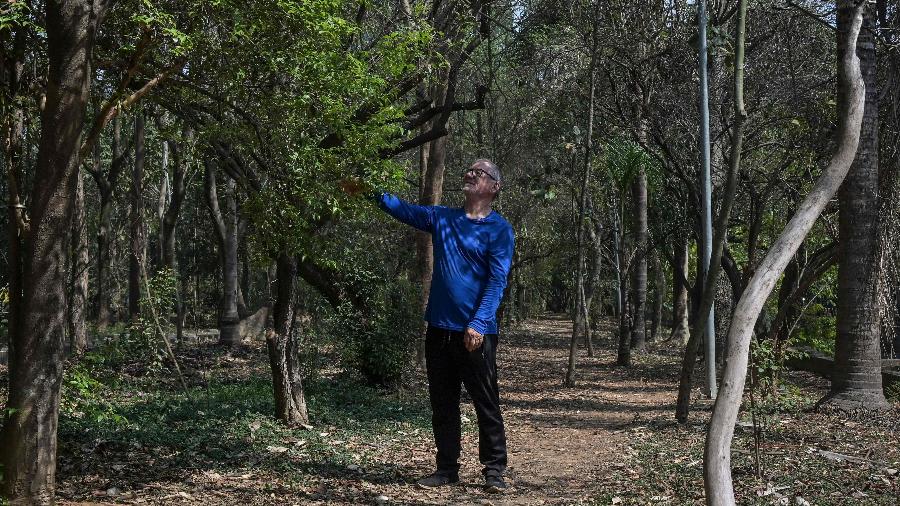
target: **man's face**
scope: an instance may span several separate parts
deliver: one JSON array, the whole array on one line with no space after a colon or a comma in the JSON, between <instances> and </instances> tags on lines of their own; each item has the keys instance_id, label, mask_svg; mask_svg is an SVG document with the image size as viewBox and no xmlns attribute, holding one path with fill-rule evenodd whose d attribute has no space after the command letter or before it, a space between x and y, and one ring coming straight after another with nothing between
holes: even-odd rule
<instances>
[{"instance_id":1,"label":"man's face","mask_svg":"<svg viewBox=\"0 0 900 506\"><path fill-rule=\"evenodd\" d=\"M499 191L500 184L489 171L489 167L484 164L476 162L464 173L463 182L463 192L468 195L482 195L489 196Z\"/></svg>"}]
</instances>

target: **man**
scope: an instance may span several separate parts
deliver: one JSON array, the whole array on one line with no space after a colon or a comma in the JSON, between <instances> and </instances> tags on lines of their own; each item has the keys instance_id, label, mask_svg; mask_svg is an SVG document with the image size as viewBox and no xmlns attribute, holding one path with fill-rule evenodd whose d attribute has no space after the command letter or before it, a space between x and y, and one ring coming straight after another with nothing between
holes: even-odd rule
<instances>
[{"instance_id":1,"label":"man","mask_svg":"<svg viewBox=\"0 0 900 506\"><path fill-rule=\"evenodd\" d=\"M416 482L423 487L435 487L458 482L461 431L459 402L462 382L473 401L479 425L479 455L487 491L502 492L507 488L502 476L507 466L506 440L497 387L496 354L498 335L496 315L504 290L513 255L514 235L511 225L491 207L502 185L501 171L490 160L479 159L465 172L463 182L464 208L412 205L390 194L382 194L377 199L381 208L398 220L431 234L434 254L434 267L428 304L425 316L428 326L426 334L426 365L433 416L432 423L437 452L436 472Z\"/></svg>"}]
</instances>

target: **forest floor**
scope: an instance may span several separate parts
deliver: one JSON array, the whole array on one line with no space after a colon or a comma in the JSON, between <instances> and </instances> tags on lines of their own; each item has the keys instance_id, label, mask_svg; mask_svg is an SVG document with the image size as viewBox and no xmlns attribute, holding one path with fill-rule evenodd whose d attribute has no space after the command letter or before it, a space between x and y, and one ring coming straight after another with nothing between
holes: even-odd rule
<instances>
[{"instance_id":1,"label":"forest floor","mask_svg":"<svg viewBox=\"0 0 900 506\"><path fill-rule=\"evenodd\" d=\"M172 375L147 370L146 364L130 364L105 377L101 372L112 365L97 355L67 374L60 427L58 494L63 504L602 504L703 504L702 445L711 406L697 391L689 423L674 423L674 403L680 358L675 343L651 344L650 353L634 356L633 368L614 367L614 344L608 338L595 341L595 357L579 356L577 384L573 389L562 386L572 322L553 316L528 322L502 336L498 356L501 395L508 435L510 491L498 496L482 491L474 411L465 402L461 484L430 490L419 489L413 482L433 469L433 446L424 377L418 372L401 392L385 393L363 386L355 376L327 367L307 385L312 427L289 429L274 422L264 343L227 350L210 343L181 347L178 353L190 389L185 393ZM786 373L779 399L756 407L759 466L749 414L744 414L736 432L733 466L739 504L896 504L900 493L900 406L880 416L850 416L811 409L828 384L806 373ZM602 338L613 334L610 326L596 333Z\"/></svg>"}]
</instances>

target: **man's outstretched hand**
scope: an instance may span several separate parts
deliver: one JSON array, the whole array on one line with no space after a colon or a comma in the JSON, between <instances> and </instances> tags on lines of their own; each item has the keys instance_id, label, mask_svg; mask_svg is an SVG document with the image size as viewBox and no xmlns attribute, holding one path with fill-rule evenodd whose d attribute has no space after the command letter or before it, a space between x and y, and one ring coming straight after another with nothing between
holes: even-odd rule
<instances>
[{"instance_id":1,"label":"man's outstretched hand","mask_svg":"<svg viewBox=\"0 0 900 506\"><path fill-rule=\"evenodd\" d=\"M464 337L464 345L467 351L471 352L479 348L483 344L484 336L480 333L470 328L467 328Z\"/></svg>"}]
</instances>

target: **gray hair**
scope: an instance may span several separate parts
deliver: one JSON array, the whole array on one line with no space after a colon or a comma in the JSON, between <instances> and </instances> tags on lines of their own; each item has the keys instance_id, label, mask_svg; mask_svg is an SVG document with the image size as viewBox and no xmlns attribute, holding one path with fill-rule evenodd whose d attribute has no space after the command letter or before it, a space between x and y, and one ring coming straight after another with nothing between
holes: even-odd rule
<instances>
[{"instance_id":1,"label":"gray hair","mask_svg":"<svg viewBox=\"0 0 900 506\"><path fill-rule=\"evenodd\" d=\"M502 182L502 175L500 170L498 166L488 159L484 158L479 158L474 161L472 165L478 164L483 165L485 172L489 173L497 182Z\"/></svg>"},{"instance_id":2,"label":"gray hair","mask_svg":"<svg viewBox=\"0 0 900 506\"><path fill-rule=\"evenodd\" d=\"M484 158L474 160L473 165L482 165L484 171L490 175L499 185L498 190L494 193L493 197L494 201L499 195L501 191L503 179L502 178L502 173L497 165L488 159Z\"/></svg>"}]
</instances>

